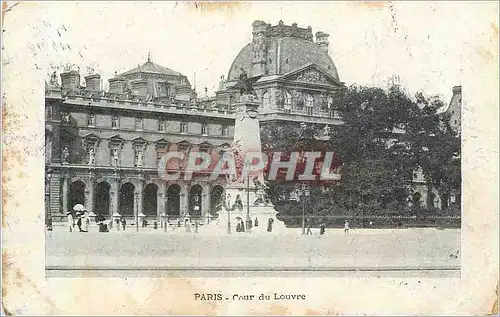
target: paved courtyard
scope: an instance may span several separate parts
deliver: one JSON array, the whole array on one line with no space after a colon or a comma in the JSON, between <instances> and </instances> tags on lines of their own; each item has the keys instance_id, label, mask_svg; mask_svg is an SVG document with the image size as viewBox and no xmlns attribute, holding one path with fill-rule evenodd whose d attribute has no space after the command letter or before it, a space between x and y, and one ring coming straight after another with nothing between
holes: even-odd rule
<instances>
[{"instance_id":1,"label":"paved courtyard","mask_svg":"<svg viewBox=\"0 0 500 317\"><path fill-rule=\"evenodd\" d=\"M285 229L280 234L264 232L256 233L233 233L229 235L223 231L190 233L180 230L176 232L149 229L138 232L133 230L105 233L92 232L84 233L76 232L70 233L61 227L46 233L46 266L48 271L119 270L134 270L139 269L144 271L167 270L187 271L191 270L214 271L312 271L379 270L384 271L415 270L431 270L458 271L460 266L460 230L454 229L353 229L347 237L341 229L327 229L326 235L320 236L316 230L312 236L301 236L301 229Z\"/></svg>"}]
</instances>

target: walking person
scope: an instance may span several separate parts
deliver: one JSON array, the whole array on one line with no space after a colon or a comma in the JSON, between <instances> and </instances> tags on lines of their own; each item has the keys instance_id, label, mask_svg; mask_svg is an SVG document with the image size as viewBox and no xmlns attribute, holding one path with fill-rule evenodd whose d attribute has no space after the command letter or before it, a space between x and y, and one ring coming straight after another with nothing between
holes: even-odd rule
<instances>
[{"instance_id":1,"label":"walking person","mask_svg":"<svg viewBox=\"0 0 500 317\"><path fill-rule=\"evenodd\" d=\"M89 230L90 221L90 217L88 211L85 211L83 220L84 232L88 232Z\"/></svg>"},{"instance_id":2,"label":"walking person","mask_svg":"<svg viewBox=\"0 0 500 317\"><path fill-rule=\"evenodd\" d=\"M74 223L74 219L72 214L73 213L69 212L67 214L67 219L69 228L69 232L72 232L73 230Z\"/></svg>"},{"instance_id":3,"label":"walking person","mask_svg":"<svg viewBox=\"0 0 500 317\"><path fill-rule=\"evenodd\" d=\"M82 217L80 213L78 216L77 214L78 219L77 221L77 225L80 233L81 231L82 233Z\"/></svg>"},{"instance_id":4,"label":"walking person","mask_svg":"<svg viewBox=\"0 0 500 317\"><path fill-rule=\"evenodd\" d=\"M126 220L124 216L122 216L121 223L123 230L124 232L126 228Z\"/></svg>"},{"instance_id":5,"label":"walking person","mask_svg":"<svg viewBox=\"0 0 500 317\"><path fill-rule=\"evenodd\" d=\"M346 219L345 221L344 228L344 233L345 235L349 235L349 223Z\"/></svg>"},{"instance_id":6,"label":"walking person","mask_svg":"<svg viewBox=\"0 0 500 317\"><path fill-rule=\"evenodd\" d=\"M312 235L312 233L311 229L312 223L310 219L308 219L307 222L307 228L306 235L310 235L308 234Z\"/></svg>"},{"instance_id":7,"label":"walking person","mask_svg":"<svg viewBox=\"0 0 500 317\"><path fill-rule=\"evenodd\" d=\"M321 223L320 228L320 235L326 234L325 233L325 224L323 223Z\"/></svg>"}]
</instances>

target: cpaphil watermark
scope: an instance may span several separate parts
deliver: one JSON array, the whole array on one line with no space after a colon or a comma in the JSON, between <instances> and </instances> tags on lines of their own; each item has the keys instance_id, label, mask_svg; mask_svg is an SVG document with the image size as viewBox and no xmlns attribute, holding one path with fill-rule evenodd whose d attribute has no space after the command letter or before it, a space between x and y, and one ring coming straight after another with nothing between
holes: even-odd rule
<instances>
[{"instance_id":1,"label":"cpaphil watermark","mask_svg":"<svg viewBox=\"0 0 500 317\"><path fill-rule=\"evenodd\" d=\"M287 181L340 181L341 177L340 169L342 165L336 158L334 152L274 152L269 154L262 152L248 152L243 155L224 151L221 155L204 152L183 152L173 151L164 153L158 165L158 173L160 178L167 181L184 180L188 181L199 175L208 176L211 181L223 177L230 181L244 180L248 177L258 177L270 181L282 180Z\"/></svg>"}]
</instances>

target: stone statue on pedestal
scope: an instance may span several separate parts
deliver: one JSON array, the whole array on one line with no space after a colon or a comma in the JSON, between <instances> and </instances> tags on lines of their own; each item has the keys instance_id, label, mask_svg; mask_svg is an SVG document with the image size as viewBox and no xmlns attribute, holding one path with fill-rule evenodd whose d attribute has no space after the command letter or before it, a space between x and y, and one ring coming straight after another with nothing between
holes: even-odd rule
<instances>
[{"instance_id":1,"label":"stone statue on pedestal","mask_svg":"<svg viewBox=\"0 0 500 317\"><path fill-rule=\"evenodd\" d=\"M257 97L257 95L253 87L253 84L259 80L262 76L257 76L249 78L246 72L242 67L241 69L241 73L239 77L239 79L235 86L231 87L239 89L240 95L242 96L246 95L250 95L256 97Z\"/></svg>"}]
</instances>

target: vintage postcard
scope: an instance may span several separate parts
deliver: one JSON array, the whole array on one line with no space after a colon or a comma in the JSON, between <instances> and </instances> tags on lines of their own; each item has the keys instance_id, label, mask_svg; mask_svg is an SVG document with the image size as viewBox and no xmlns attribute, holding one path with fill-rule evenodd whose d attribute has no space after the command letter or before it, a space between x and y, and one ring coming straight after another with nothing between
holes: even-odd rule
<instances>
[{"instance_id":1,"label":"vintage postcard","mask_svg":"<svg viewBox=\"0 0 500 317\"><path fill-rule=\"evenodd\" d=\"M498 86L498 2L200 2L2 2L2 66L3 120L2 305L4 314L97 315L399 315L498 314Z\"/></svg>"}]
</instances>

